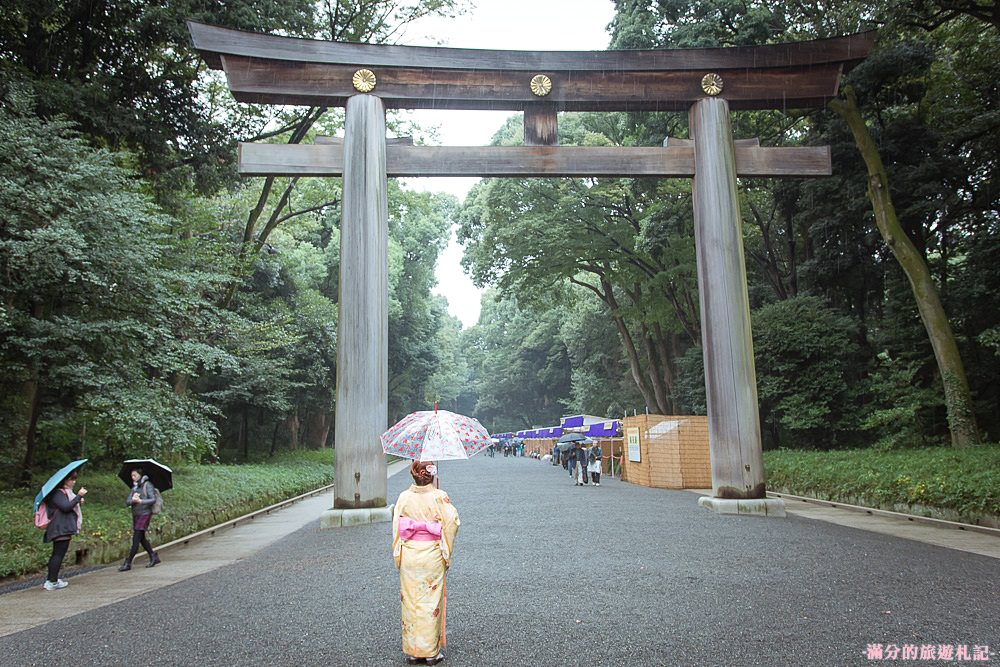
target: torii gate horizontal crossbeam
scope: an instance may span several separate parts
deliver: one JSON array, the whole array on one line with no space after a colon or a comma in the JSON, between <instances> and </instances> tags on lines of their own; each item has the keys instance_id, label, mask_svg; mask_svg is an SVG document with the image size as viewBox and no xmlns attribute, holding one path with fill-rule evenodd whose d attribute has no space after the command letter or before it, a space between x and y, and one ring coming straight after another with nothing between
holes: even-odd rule
<instances>
[{"instance_id":1,"label":"torii gate horizontal crossbeam","mask_svg":"<svg viewBox=\"0 0 1000 667\"><path fill-rule=\"evenodd\" d=\"M414 146L390 144L385 147L387 175L395 177L535 177L570 176L693 177L695 173L694 147L688 146L644 147L576 147L568 146L490 147ZM338 144L292 145L241 143L239 147L239 168L242 175L303 176L338 176L343 174L344 160L343 146ZM763 147L737 144L735 150L737 175L744 177L815 177L832 175L830 147Z\"/></svg>"},{"instance_id":2,"label":"torii gate horizontal crossbeam","mask_svg":"<svg viewBox=\"0 0 1000 667\"><path fill-rule=\"evenodd\" d=\"M360 90L379 96L385 108L490 109L520 110L542 101L556 111L597 111L684 110L706 95L703 76L718 76L722 86L716 93L734 109L784 109L821 106L836 94L841 74L866 57L874 42L875 32L804 42L723 48L598 51L517 51L405 46L322 41L249 33L189 21L193 43L211 67L225 70L233 96L240 102L301 105L342 106ZM369 88L357 89L352 77L361 69L372 75ZM540 76L548 80L546 90L533 89L529 82Z\"/></svg>"}]
</instances>

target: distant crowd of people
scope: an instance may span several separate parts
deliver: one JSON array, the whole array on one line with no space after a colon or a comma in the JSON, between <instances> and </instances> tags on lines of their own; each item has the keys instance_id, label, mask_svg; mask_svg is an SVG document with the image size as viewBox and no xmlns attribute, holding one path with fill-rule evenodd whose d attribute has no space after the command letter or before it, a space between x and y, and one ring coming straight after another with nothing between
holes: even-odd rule
<instances>
[{"instance_id":1,"label":"distant crowd of people","mask_svg":"<svg viewBox=\"0 0 1000 667\"><path fill-rule=\"evenodd\" d=\"M553 466L562 465L577 486L593 485L600 486L603 452L599 443L588 438L570 443L566 442L558 442L553 445L550 453L543 456L537 451L526 452L524 442L516 440L499 440L486 448L487 455L492 458L499 454L505 457L528 457L536 459L550 460Z\"/></svg>"},{"instance_id":2,"label":"distant crowd of people","mask_svg":"<svg viewBox=\"0 0 1000 667\"><path fill-rule=\"evenodd\" d=\"M525 448L523 442L505 440L493 444L487 447L487 453L490 458L495 457L499 452L505 457L521 457L525 456ZM532 458L538 458L537 454L531 453Z\"/></svg>"},{"instance_id":3,"label":"distant crowd of people","mask_svg":"<svg viewBox=\"0 0 1000 667\"><path fill-rule=\"evenodd\" d=\"M562 465L577 486L584 486L591 482L594 486L600 486L602 456L603 452L600 444L595 442L589 447L585 446L589 441L577 441L572 443L572 448L560 449L566 443L556 443L551 450L552 465Z\"/></svg>"}]
</instances>

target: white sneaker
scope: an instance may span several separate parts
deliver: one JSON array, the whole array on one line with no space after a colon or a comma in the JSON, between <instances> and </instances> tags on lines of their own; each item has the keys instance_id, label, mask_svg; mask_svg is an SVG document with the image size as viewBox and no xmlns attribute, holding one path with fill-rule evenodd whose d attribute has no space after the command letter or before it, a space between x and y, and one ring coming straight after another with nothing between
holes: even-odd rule
<instances>
[{"instance_id":1,"label":"white sneaker","mask_svg":"<svg viewBox=\"0 0 1000 667\"><path fill-rule=\"evenodd\" d=\"M58 579L57 582L51 582L47 580L44 582L43 587L46 591L51 591L67 587L69 583L61 579Z\"/></svg>"},{"instance_id":2,"label":"white sneaker","mask_svg":"<svg viewBox=\"0 0 1000 667\"><path fill-rule=\"evenodd\" d=\"M594 484L596 485L594 486L600 486L600 483L598 482Z\"/></svg>"}]
</instances>

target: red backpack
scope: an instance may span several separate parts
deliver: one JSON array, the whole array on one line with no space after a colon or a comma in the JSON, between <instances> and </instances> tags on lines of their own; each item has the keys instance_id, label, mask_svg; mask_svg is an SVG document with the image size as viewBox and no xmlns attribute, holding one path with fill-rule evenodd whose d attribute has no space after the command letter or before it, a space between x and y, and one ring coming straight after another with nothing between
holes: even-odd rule
<instances>
[{"instance_id":1,"label":"red backpack","mask_svg":"<svg viewBox=\"0 0 1000 667\"><path fill-rule=\"evenodd\" d=\"M47 505L44 501L39 506L35 513L34 520L34 525L38 528L43 530L46 529L50 521Z\"/></svg>"}]
</instances>

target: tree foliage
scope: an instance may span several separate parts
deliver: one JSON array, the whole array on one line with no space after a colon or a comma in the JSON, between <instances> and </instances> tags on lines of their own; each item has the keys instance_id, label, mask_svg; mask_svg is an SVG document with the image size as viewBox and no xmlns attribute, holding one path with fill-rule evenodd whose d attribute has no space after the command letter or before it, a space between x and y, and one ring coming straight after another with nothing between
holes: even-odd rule
<instances>
[{"instance_id":1,"label":"tree foliage","mask_svg":"<svg viewBox=\"0 0 1000 667\"><path fill-rule=\"evenodd\" d=\"M969 372L969 385L981 424L994 439L1000 431L995 411L985 407L996 401L998 292L992 288L997 234L997 90L998 36L993 8L975 3L896 1L869 3L659 2L617 1L611 48L679 48L735 46L831 37L879 27L881 35L871 56L848 76L884 167L903 235L928 268L928 285L935 285ZM824 447L878 443L881 447L942 441L948 430L938 364L905 276L879 232L868 196L868 175L847 122L829 109L736 112L733 116L735 138L759 137L765 145L827 144L832 150L834 177L812 180L740 179L740 197L765 441L771 446ZM503 301L517 305L508 320L540 306L580 314L581 303L568 285L590 291L608 322L615 322L621 348L616 357L629 363L632 384L650 410L705 410L690 201L685 183L620 179L484 180L464 203L461 234L468 243L467 264L478 283L496 286ZM688 123L683 114L561 114L560 144L658 145L665 136L685 137ZM610 368L594 375L583 367L602 345L564 330L563 341L571 352L573 391L617 380ZM521 139L519 119L514 118L495 136L494 143L517 144Z\"/></svg>"},{"instance_id":2,"label":"tree foliage","mask_svg":"<svg viewBox=\"0 0 1000 667\"><path fill-rule=\"evenodd\" d=\"M5 5L5 19L0 27L0 70L6 79L26 81L34 92L41 117L64 116L95 144L113 151L129 150L143 174L166 191L187 183L206 193L233 178L234 141L260 130L260 120L240 113L236 107L226 102L215 80L203 77L205 66L191 44L185 20L203 21L256 32L278 30L295 35L313 35L318 29L312 0L265 0L207 3L196 0L176 0L168 4L135 0L14 0Z\"/></svg>"},{"instance_id":3,"label":"tree foliage","mask_svg":"<svg viewBox=\"0 0 1000 667\"><path fill-rule=\"evenodd\" d=\"M88 429L114 452L126 451L140 438L149 450L199 453L210 447L215 434L208 407L174 394L168 378L185 364L224 365L230 361L224 350L175 336L196 310L209 306L190 292L193 285L218 283L223 277L204 271L173 265L172 220L160 214L108 152L91 149L61 121L45 122L31 114L31 97L10 96L0 108L4 161L0 162L0 204L5 212L0 230L0 264L3 317L2 353L5 439L13 445L8 451L20 452L25 472L36 462L38 429L50 429L81 433Z\"/></svg>"},{"instance_id":4,"label":"tree foliage","mask_svg":"<svg viewBox=\"0 0 1000 667\"><path fill-rule=\"evenodd\" d=\"M390 41L419 16L461 11L458 0L203 3L71 2L14 2L0 31L0 120L4 158L0 163L0 262L3 308L0 312L0 362L2 391L0 481L80 455L108 461L130 455L156 455L169 459L249 458L286 448L329 446L335 408L340 179L294 179L236 182L234 169L235 140L298 141L342 128L343 114L318 108L273 110L235 103L192 48L184 21L191 19L248 30L361 41ZM408 192L392 182L390 361L395 382L389 401L395 411L423 408L434 398L471 400L459 329L441 300L431 295L436 257L447 241L456 203L449 197Z\"/></svg>"},{"instance_id":5,"label":"tree foliage","mask_svg":"<svg viewBox=\"0 0 1000 667\"><path fill-rule=\"evenodd\" d=\"M608 318L615 328L635 386L652 409L668 413L673 409L674 358L699 335L694 284L694 255L690 207L681 208L691 200L689 190L669 182L613 179L509 179L484 181L472 191L463 208L459 237L468 242L466 260L474 279L483 284L495 282L501 290L525 304L545 303L560 285L568 283L590 292L605 305ZM625 140L615 122L605 123L595 114L562 116L561 141L589 145L606 145ZM495 138L498 143L517 140L508 127Z\"/></svg>"}]
</instances>

